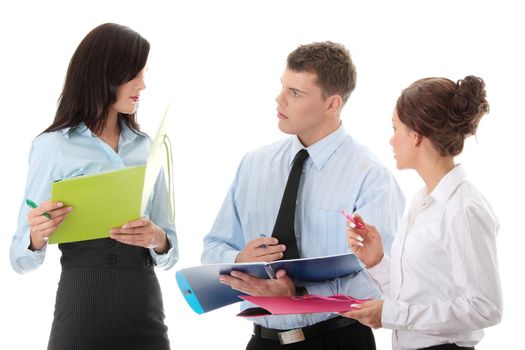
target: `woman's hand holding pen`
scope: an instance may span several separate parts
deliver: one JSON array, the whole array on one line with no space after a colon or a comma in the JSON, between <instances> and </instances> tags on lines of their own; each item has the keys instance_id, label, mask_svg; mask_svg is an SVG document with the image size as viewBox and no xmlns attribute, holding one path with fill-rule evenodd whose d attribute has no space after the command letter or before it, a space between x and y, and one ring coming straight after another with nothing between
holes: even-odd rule
<instances>
[{"instance_id":1,"label":"woman's hand holding pen","mask_svg":"<svg viewBox=\"0 0 525 350\"><path fill-rule=\"evenodd\" d=\"M271 237L262 237L254 239L248 242L245 247L237 256L235 263L256 262L268 262L275 261L281 259L286 248L284 244L278 244L278 239Z\"/></svg>"},{"instance_id":2,"label":"woman's hand holding pen","mask_svg":"<svg viewBox=\"0 0 525 350\"><path fill-rule=\"evenodd\" d=\"M148 218L142 218L142 219L129 222L125 224L120 228L110 229L111 238L116 240L122 243L141 247L154 249L156 253L161 254L166 252L169 248L169 246L166 234L162 228L156 225Z\"/></svg>"},{"instance_id":3,"label":"woman's hand holding pen","mask_svg":"<svg viewBox=\"0 0 525 350\"><path fill-rule=\"evenodd\" d=\"M361 225L352 225L348 220L348 228L347 232L349 245L354 253L368 268L370 268L376 265L382 260L384 253L382 240L380 235L375 226L364 223L360 217L359 218Z\"/></svg>"},{"instance_id":4,"label":"woman's hand holding pen","mask_svg":"<svg viewBox=\"0 0 525 350\"><path fill-rule=\"evenodd\" d=\"M41 250L47 243L48 239L63 221L72 208L69 206L64 207L64 204L60 202L55 202L45 201L35 208L30 210L28 214L28 220L30 227L30 244L28 248L33 251Z\"/></svg>"}]
</instances>

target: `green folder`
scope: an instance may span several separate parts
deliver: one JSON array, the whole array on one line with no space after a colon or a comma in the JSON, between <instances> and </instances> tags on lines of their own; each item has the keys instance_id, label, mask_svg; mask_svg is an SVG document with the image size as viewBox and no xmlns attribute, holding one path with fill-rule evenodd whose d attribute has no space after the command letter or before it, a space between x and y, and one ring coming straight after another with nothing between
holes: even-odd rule
<instances>
[{"instance_id":1,"label":"green folder","mask_svg":"<svg viewBox=\"0 0 525 350\"><path fill-rule=\"evenodd\" d=\"M128 167L112 171L60 180L52 183L52 191L51 200L62 202L73 209L49 238L48 243L61 243L81 241L109 237L109 229L120 227L125 223L141 218L144 214L162 164L161 152L163 144L166 148L168 170L169 202L168 217L171 223L174 217L171 169L171 152L167 135L168 106L151 147L146 165Z\"/></svg>"},{"instance_id":2,"label":"green folder","mask_svg":"<svg viewBox=\"0 0 525 350\"><path fill-rule=\"evenodd\" d=\"M109 230L120 226L127 222L141 218L141 210L142 196L146 166L134 166L112 171L60 180L52 184L52 201L60 201L73 208L67 217L49 238L49 243L61 243L88 240L109 237Z\"/></svg>"}]
</instances>

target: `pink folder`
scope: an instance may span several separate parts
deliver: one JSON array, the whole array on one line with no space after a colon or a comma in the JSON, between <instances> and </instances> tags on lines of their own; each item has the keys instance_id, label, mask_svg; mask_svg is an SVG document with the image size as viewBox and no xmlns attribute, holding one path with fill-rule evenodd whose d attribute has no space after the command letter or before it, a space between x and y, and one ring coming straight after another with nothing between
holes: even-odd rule
<instances>
[{"instance_id":1,"label":"pink folder","mask_svg":"<svg viewBox=\"0 0 525 350\"><path fill-rule=\"evenodd\" d=\"M260 308L248 308L236 316L247 317L253 317L271 315L302 314L328 312L344 312L352 310L351 304L359 304L367 300L357 299L347 295L343 295L339 294L330 296L311 295L288 297L277 297L259 296L239 295L239 297L251 303L258 305Z\"/></svg>"}]
</instances>

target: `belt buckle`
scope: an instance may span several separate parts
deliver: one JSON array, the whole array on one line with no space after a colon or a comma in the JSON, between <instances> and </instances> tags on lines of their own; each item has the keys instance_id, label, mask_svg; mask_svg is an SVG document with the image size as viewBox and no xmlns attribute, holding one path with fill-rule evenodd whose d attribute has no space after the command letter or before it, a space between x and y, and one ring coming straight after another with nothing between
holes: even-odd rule
<instances>
[{"instance_id":1,"label":"belt buckle","mask_svg":"<svg viewBox=\"0 0 525 350\"><path fill-rule=\"evenodd\" d=\"M305 340L305 336L301 327L296 329L294 329L287 331L283 332L279 332L277 333L279 340L280 344L283 345L295 343L300 342Z\"/></svg>"}]
</instances>

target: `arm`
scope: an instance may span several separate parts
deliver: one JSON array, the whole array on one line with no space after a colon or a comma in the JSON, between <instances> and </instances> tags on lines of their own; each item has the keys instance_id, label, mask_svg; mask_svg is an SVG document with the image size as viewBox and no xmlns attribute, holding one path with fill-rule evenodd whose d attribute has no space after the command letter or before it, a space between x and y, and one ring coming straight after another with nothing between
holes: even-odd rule
<instances>
[{"instance_id":1,"label":"arm","mask_svg":"<svg viewBox=\"0 0 525 350\"><path fill-rule=\"evenodd\" d=\"M285 247L278 243L277 239L270 237L261 237L245 242L244 233L238 210L238 204L236 198L236 192L241 182L245 176L249 176L246 169L250 167L247 164L247 156L245 156L241 162L234 180L228 192L221 208L210 232L204 239L204 249L201 258L202 264L213 263L255 262L272 261L282 258Z\"/></svg>"},{"instance_id":2,"label":"arm","mask_svg":"<svg viewBox=\"0 0 525 350\"><path fill-rule=\"evenodd\" d=\"M29 220L30 208L25 205L25 199L28 198L39 204L41 204L50 198L51 184L54 179L60 177L60 174L55 174L57 157L56 145L49 142L49 135L44 134L33 141L29 156L29 161L27 181L23 199L19 211L17 230L13 237L10 248L10 258L11 264L14 270L19 273L24 273L35 269L43 263L45 257L47 244L40 242L35 242L35 248L30 250L31 242L30 225ZM31 210L34 214L41 208Z\"/></svg>"},{"instance_id":3,"label":"arm","mask_svg":"<svg viewBox=\"0 0 525 350\"><path fill-rule=\"evenodd\" d=\"M412 304L386 299L383 307L382 320L383 325L388 328L416 330L436 333L469 331L481 329L496 324L501 320L502 308L502 299L497 262L496 241L496 234L498 227L497 221L483 208L470 206L460 210L451 221L444 239L443 244L451 259L452 276L458 292L457 296L451 299L437 301L430 303Z\"/></svg>"},{"instance_id":4,"label":"arm","mask_svg":"<svg viewBox=\"0 0 525 350\"><path fill-rule=\"evenodd\" d=\"M150 253L157 266L168 269L175 265L179 258L178 243L175 227L174 223L169 223L169 194L167 189L165 175L162 169L155 184L153 198L151 205L150 217L151 221L161 228L163 232L154 239L158 240L162 240L163 245L159 245L159 249L150 248Z\"/></svg>"},{"instance_id":5,"label":"arm","mask_svg":"<svg viewBox=\"0 0 525 350\"><path fill-rule=\"evenodd\" d=\"M234 263L238 255L245 245L242 228L236 207L235 198L236 185L238 177L238 173L236 178L230 188L212 227L210 233L204 237L203 244L203 252L201 256L201 261L203 264L218 263Z\"/></svg>"},{"instance_id":6,"label":"arm","mask_svg":"<svg viewBox=\"0 0 525 350\"><path fill-rule=\"evenodd\" d=\"M167 192L163 171L161 171L155 184L154 190L146 209L145 217L127 223L119 228L110 229L111 238L125 244L133 245L150 249L150 253L156 265L168 269L174 265L178 259L178 247L174 224L169 223L169 195Z\"/></svg>"}]
</instances>

